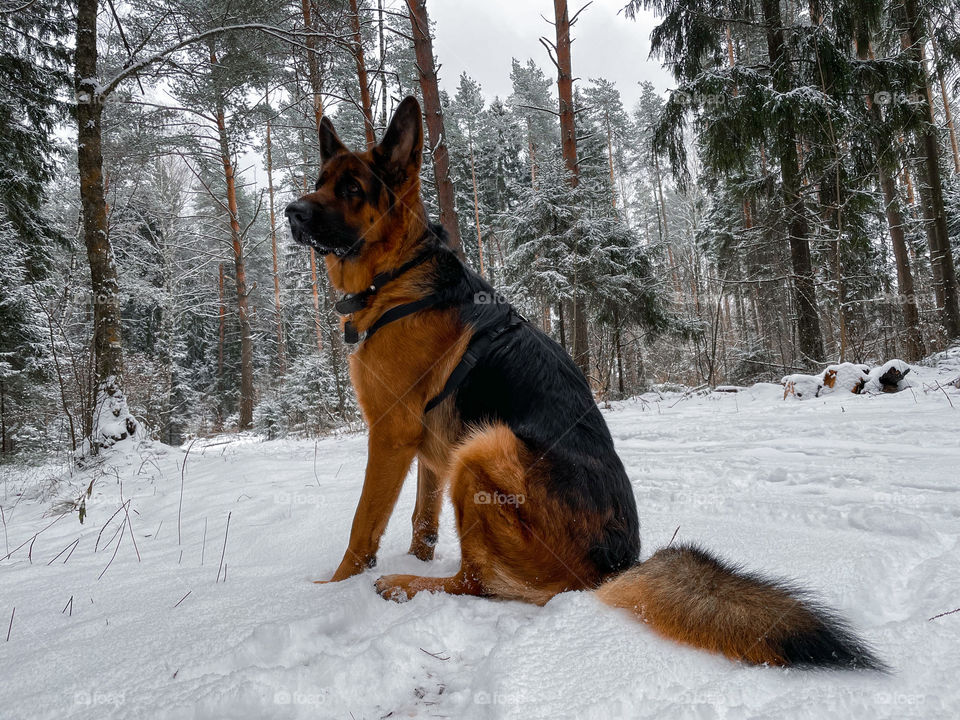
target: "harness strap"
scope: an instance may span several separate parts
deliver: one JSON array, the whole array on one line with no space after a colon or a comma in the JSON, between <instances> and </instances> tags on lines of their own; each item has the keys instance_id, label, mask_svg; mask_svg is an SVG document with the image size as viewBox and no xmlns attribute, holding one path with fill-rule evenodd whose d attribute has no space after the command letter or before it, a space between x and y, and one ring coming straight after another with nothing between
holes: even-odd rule
<instances>
[{"instance_id":1,"label":"harness strap","mask_svg":"<svg viewBox=\"0 0 960 720\"><path fill-rule=\"evenodd\" d=\"M436 254L436 249L432 246L428 246L410 260L397 268L377 274L369 287L359 292L348 294L334 303L335 310L342 315L349 315L366 308L369 299L373 296L388 283L415 267L425 262Z\"/></svg>"},{"instance_id":2,"label":"harness strap","mask_svg":"<svg viewBox=\"0 0 960 720\"><path fill-rule=\"evenodd\" d=\"M454 392L459 387L476 365L486 354L495 340L504 334L527 321L511 307L506 321L483 330L473 336L459 363L450 374L441 392L426 404L424 414L429 412Z\"/></svg>"},{"instance_id":3,"label":"harness strap","mask_svg":"<svg viewBox=\"0 0 960 720\"><path fill-rule=\"evenodd\" d=\"M369 339L377 330L390 323L434 305L440 301L440 296L434 293L426 296L416 301L396 306L383 313L366 331L363 339ZM344 341L349 344L354 344L360 341L360 334L352 321L347 321L344 325Z\"/></svg>"}]
</instances>

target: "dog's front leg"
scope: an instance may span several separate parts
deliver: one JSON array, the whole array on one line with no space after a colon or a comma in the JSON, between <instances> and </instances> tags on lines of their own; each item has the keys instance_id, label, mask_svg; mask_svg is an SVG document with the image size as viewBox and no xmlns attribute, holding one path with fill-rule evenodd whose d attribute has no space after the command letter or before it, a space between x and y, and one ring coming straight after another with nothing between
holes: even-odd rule
<instances>
[{"instance_id":1,"label":"dog's front leg","mask_svg":"<svg viewBox=\"0 0 960 720\"><path fill-rule=\"evenodd\" d=\"M398 439L395 434L378 431L376 427L370 433L368 444L368 459L362 492L354 518L348 548L339 566L331 580L335 582L348 578L374 565L381 537L386 527L419 444L417 439Z\"/></svg>"}]
</instances>

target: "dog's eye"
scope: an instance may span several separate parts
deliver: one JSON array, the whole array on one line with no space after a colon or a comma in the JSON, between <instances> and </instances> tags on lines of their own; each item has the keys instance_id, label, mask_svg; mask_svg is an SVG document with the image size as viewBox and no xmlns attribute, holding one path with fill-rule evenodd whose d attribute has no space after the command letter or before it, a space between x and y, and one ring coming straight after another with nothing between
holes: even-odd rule
<instances>
[{"instance_id":1,"label":"dog's eye","mask_svg":"<svg viewBox=\"0 0 960 720\"><path fill-rule=\"evenodd\" d=\"M350 196L358 196L362 194L362 189L358 182L354 180L349 180L344 183L343 187L343 191L345 195Z\"/></svg>"}]
</instances>

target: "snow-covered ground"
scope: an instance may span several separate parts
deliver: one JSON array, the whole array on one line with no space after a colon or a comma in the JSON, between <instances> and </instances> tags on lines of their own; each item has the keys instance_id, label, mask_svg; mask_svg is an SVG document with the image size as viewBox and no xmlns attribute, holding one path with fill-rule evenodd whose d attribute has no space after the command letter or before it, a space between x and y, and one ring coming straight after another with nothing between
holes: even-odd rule
<instances>
[{"instance_id":1,"label":"snow-covered ground","mask_svg":"<svg viewBox=\"0 0 960 720\"><path fill-rule=\"evenodd\" d=\"M672 539L696 541L751 568L797 579L847 616L894 669L891 675L750 668L660 639L630 617L603 606L589 592L560 595L543 608L476 598L420 595L404 605L383 601L371 587L380 573L450 574L457 568L459 555L449 506L445 511L436 561L427 565L407 555L415 478L410 477L382 544L378 568L339 584L315 585L309 580L329 578L343 553L363 473L366 438L354 434L312 442L229 437L196 442L189 452L155 445L113 454L104 466L77 472L55 487L42 473L3 471L4 560L0 564L0 718L609 718L960 717L960 613L927 619L960 606L960 389L937 385L960 375L955 359L911 373L912 389L893 395L834 394L808 401L784 400L782 387L766 384L733 394L647 396L604 411L639 500L645 556ZM58 500L78 496L95 477L82 527L75 512L57 515Z\"/></svg>"}]
</instances>

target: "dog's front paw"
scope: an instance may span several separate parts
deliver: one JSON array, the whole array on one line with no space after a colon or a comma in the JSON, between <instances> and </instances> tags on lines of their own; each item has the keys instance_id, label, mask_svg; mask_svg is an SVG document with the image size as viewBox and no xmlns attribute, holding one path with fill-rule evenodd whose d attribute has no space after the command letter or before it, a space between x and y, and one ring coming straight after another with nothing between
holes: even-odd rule
<instances>
[{"instance_id":1,"label":"dog's front paw","mask_svg":"<svg viewBox=\"0 0 960 720\"><path fill-rule=\"evenodd\" d=\"M435 533L421 536L414 536L408 553L425 562L432 561L434 556L435 547L437 543L437 536Z\"/></svg>"},{"instance_id":2,"label":"dog's front paw","mask_svg":"<svg viewBox=\"0 0 960 720\"><path fill-rule=\"evenodd\" d=\"M374 584L377 593L385 599L392 600L396 602L405 602L411 598L413 594L409 588L409 581L414 577L409 575L385 575L377 579Z\"/></svg>"}]
</instances>

